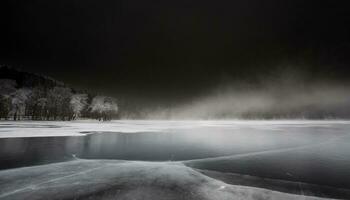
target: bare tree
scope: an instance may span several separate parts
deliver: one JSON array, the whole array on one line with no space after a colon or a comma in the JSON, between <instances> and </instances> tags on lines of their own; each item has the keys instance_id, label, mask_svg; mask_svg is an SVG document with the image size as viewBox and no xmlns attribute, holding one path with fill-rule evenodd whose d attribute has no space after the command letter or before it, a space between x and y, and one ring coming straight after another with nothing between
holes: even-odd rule
<instances>
[{"instance_id":1,"label":"bare tree","mask_svg":"<svg viewBox=\"0 0 350 200\"><path fill-rule=\"evenodd\" d=\"M31 93L31 90L29 89L22 88L15 91L15 92L11 94L11 109L10 113L13 117L14 120L18 120L19 119L25 115L27 101Z\"/></svg>"},{"instance_id":2,"label":"bare tree","mask_svg":"<svg viewBox=\"0 0 350 200\"><path fill-rule=\"evenodd\" d=\"M87 104L88 96L87 94L75 94L71 96L70 105L72 109L73 113L73 119L79 118L80 117L83 110L87 107L88 103Z\"/></svg>"},{"instance_id":3,"label":"bare tree","mask_svg":"<svg viewBox=\"0 0 350 200\"><path fill-rule=\"evenodd\" d=\"M11 109L11 98L7 95L0 95L0 120L1 118L8 119L9 114Z\"/></svg>"},{"instance_id":4,"label":"bare tree","mask_svg":"<svg viewBox=\"0 0 350 200\"><path fill-rule=\"evenodd\" d=\"M47 104L49 119L53 119L54 120L59 119L64 120L68 120L72 119L73 113L73 112L70 105L70 101L72 94L71 90L69 88L61 87L55 87L48 92L47 100Z\"/></svg>"},{"instance_id":5,"label":"bare tree","mask_svg":"<svg viewBox=\"0 0 350 200\"><path fill-rule=\"evenodd\" d=\"M8 79L0 79L0 118L8 119L11 109L11 97L10 95L16 91L16 81Z\"/></svg>"},{"instance_id":6,"label":"bare tree","mask_svg":"<svg viewBox=\"0 0 350 200\"><path fill-rule=\"evenodd\" d=\"M110 97L102 96L97 96L93 98L93 99L90 106L91 111L94 117L95 118L99 120L105 120L103 121L110 120L118 114L118 106L116 100L116 99Z\"/></svg>"}]
</instances>

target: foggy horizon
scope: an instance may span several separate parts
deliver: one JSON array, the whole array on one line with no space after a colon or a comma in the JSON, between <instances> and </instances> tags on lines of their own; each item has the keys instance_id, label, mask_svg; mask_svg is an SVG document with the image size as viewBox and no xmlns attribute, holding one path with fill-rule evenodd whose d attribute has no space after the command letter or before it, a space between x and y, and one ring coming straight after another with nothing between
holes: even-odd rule
<instances>
[{"instance_id":1,"label":"foggy horizon","mask_svg":"<svg viewBox=\"0 0 350 200\"><path fill-rule=\"evenodd\" d=\"M305 73L290 66L286 66L283 70L277 71L268 75L258 77L254 80L244 80L228 78L223 78L216 83L209 86L204 89L184 88L178 87L178 89L162 91L142 88L139 92L130 88L126 91L109 92L93 89L89 87L77 87L66 82L62 83L79 91L86 91L93 94L111 96L117 98L119 110L119 115L121 119L149 119L180 120L243 119L350 119L350 105L348 92L350 89L350 82L346 81L327 79L315 79L309 78L310 74Z\"/></svg>"}]
</instances>

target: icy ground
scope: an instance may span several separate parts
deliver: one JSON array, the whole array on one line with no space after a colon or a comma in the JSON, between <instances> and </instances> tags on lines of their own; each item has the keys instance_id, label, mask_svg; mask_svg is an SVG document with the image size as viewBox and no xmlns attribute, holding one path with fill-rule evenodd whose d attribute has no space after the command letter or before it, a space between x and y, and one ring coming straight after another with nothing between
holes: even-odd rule
<instances>
[{"instance_id":1,"label":"icy ground","mask_svg":"<svg viewBox=\"0 0 350 200\"><path fill-rule=\"evenodd\" d=\"M27 158L31 160L41 157L48 160L62 151L66 152L66 146L77 146L81 143L59 143L57 136L74 136L67 138L82 139L83 153L97 153L90 159L78 159L59 163L17 168L0 170L0 200L47 199L153 199L178 199L221 200L230 199L255 200L323 199L315 196L344 198L350 197L350 145L350 121L310 121L306 120L282 121L163 121L122 120L109 122L85 121L63 122L34 122L28 121L0 122L0 158L0 164L4 166L12 160ZM195 157L187 160L181 159L176 162L168 162L169 159L162 162L149 162L146 158L141 161L122 161L129 158L132 153L145 154L154 158L159 151L167 153L171 146L175 156ZM113 160L103 160L104 154L118 152L119 157ZM113 136L118 133L127 133L117 137ZM40 143L33 143L33 138ZM296 188L294 192L289 188ZM111 134L102 136L107 132ZM215 155L211 157L202 155ZM309 188L309 194L305 189ZM118 148L113 148L117 144Z\"/></svg>"},{"instance_id":2,"label":"icy ground","mask_svg":"<svg viewBox=\"0 0 350 200\"><path fill-rule=\"evenodd\" d=\"M287 126L298 127L328 127L334 125L350 125L350 121L328 121L324 120L320 121L300 120L286 121L281 120L263 121L243 121L239 120L235 121L228 121L224 120L218 121L192 121L188 120L184 121L173 121L151 120L121 120L109 122L102 122L83 120L81 121L64 122L60 121L20 121L16 122L0 121L0 138L27 137L39 137L62 136L82 136L92 132L115 132L126 133L147 132L151 132L174 131L190 129L217 127L223 128L238 129L247 127L251 128L255 128L263 130L277 130Z\"/></svg>"},{"instance_id":3,"label":"icy ground","mask_svg":"<svg viewBox=\"0 0 350 200\"><path fill-rule=\"evenodd\" d=\"M92 160L77 160L62 163L5 170L0 171L0 199L22 200L25 199L35 200L58 199L92 199L97 200L104 199L122 199L133 200L150 199L154 200L159 199L165 200L170 199L178 200L182 199L219 200L230 200L234 199L251 200L292 200L296 199L311 200L321 199L323 198L309 197L289 194L262 189L244 186L231 185L208 177L194 170L179 163L160 162L120 161Z\"/></svg>"}]
</instances>

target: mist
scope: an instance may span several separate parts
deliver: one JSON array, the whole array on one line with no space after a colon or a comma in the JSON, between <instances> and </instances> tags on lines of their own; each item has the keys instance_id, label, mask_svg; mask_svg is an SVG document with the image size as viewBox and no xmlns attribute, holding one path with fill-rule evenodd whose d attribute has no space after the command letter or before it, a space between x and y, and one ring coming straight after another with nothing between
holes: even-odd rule
<instances>
[{"instance_id":1,"label":"mist","mask_svg":"<svg viewBox=\"0 0 350 200\"><path fill-rule=\"evenodd\" d=\"M184 103L179 104L175 106L161 107L144 111L145 118L150 119L338 119L350 117L350 95L348 92L350 88L348 84L340 84L334 81L322 81L307 82L301 77L280 76L278 80L274 79L270 79L258 82L259 84L253 83L233 82L222 84L213 89L211 89L205 94L194 98Z\"/></svg>"}]
</instances>

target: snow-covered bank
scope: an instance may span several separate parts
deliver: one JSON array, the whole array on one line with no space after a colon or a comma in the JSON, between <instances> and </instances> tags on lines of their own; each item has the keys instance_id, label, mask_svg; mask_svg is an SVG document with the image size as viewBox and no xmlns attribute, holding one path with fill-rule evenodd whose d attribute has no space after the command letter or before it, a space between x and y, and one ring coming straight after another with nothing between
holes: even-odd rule
<instances>
[{"instance_id":1,"label":"snow-covered bank","mask_svg":"<svg viewBox=\"0 0 350 200\"><path fill-rule=\"evenodd\" d=\"M190 168L178 163L177 164L165 162L160 163L155 162L112 161L100 160L77 160L68 162L38 166L13 169L0 171L0 199L20 200L25 199L37 200L44 199L125 199L183 199L220 200L233 199L256 200L268 199L270 200L279 199L289 200L300 199L309 200L324 199L322 198L311 197L289 194L262 189L244 186L231 185L206 176Z\"/></svg>"},{"instance_id":2,"label":"snow-covered bank","mask_svg":"<svg viewBox=\"0 0 350 200\"><path fill-rule=\"evenodd\" d=\"M107 122L101 122L86 120L87 121L72 121L68 122L60 121L0 121L0 138L29 137L42 137L65 136L82 136L92 132L119 132L123 133L146 132L154 132L169 131L184 130L200 128L228 128L230 129L249 128L265 130L275 130L282 129L286 127L328 127L341 124L350 125L350 121L332 121L322 120L318 121L302 120L271 120L265 121L261 120L224 120L218 121L210 120L199 121L193 120L177 121L155 120L122 120Z\"/></svg>"}]
</instances>

